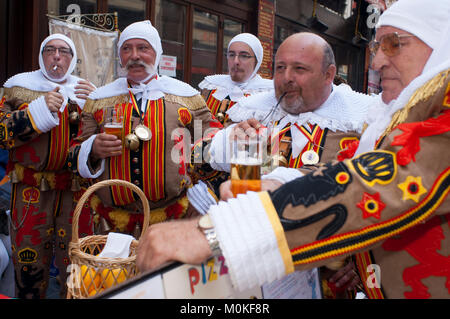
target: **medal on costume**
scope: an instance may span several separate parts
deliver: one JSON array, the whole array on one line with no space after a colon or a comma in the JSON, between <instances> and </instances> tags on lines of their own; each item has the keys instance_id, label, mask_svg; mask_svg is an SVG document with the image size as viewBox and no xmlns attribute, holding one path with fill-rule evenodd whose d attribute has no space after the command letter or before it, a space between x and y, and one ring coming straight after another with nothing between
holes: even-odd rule
<instances>
[{"instance_id":1,"label":"medal on costume","mask_svg":"<svg viewBox=\"0 0 450 319\"><path fill-rule=\"evenodd\" d=\"M313 165L318 163L319 161L319 157L317 153L312 150L308 150L301 155L301 159L304 165Z\"/></svg>"},{"instance_id":2,"label":"medal on costume","mask_svg":"<svg viewBox=\"0 0 450 319\"><path fill-rule=\"evenodd\" d=\"M152 138L152 134L150 129L144 125L142 124L138 124L134 130L134 134L142 141L147 141L151 139Z\"/></svg>"},{"instance_id":3,"label":"medal on costume","mask_svg":"<svg viewBox=\"0 0 450 319\"><path fill-rule=\"evenodd\" d=\"M129 149L133 151L135 151L139 148L140 144L140 141L148 141L152 138L152 134L150 129L146 126L143 123L143 118L141 115L139 124L134 128L133 132L125 136L125 146ZM145 116L145 112L143 115Z\"/></svg>"},{"instance_id":4,"label":"medal on costume","mask_svg":"<svg viewBox=\"0 0 450 319\"><path fill-rule=\"evenodd\" d=\"M133 131L133 132L125 136L125 146L129 149L133 151L135 151L139 148L140 142L141 141L148 141L152 138L152 134L150 129L144 125L142 124L138 124L134 130Z\"/></svg>"}]
</instances>

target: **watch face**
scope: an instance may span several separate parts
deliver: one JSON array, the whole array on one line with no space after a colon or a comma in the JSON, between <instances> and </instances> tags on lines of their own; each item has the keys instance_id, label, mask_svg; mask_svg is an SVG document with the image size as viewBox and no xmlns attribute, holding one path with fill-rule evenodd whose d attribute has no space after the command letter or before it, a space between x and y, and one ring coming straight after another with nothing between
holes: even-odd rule
<instances>
[{"instance_id":1,"label":"watch face","mask_svg":"<svg viewBox=\"0 0 450 319\"><path fill-rule=\"evenodd\" d=\"M207 215L204 215L199 219L198 226L203 229L207 229L215 227L214 226L211 220L209 215L205 214Z\"/></svg>"}]
</instances>

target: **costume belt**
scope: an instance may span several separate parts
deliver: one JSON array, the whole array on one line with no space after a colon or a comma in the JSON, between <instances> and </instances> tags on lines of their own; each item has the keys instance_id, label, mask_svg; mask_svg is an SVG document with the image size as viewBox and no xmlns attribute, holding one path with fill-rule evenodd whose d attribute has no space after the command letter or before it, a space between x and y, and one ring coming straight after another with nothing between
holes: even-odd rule
<instances>
[{"instance_id":1,"label":"costume belt","mask_svg":"<svg viewBox=\"0 0 450 319\"><path fill-rule=\"evenodd\" d=\"M11 183L18 183L20 182L33 187L40 187L40 191L59 190L70 190L75 192L81 190L81 185L86 186L88 185L88 181L80 177L69 171L38 171L34 169L26 167L18 163L9 162L7 169Z\"/></svg>"}]
</instances>

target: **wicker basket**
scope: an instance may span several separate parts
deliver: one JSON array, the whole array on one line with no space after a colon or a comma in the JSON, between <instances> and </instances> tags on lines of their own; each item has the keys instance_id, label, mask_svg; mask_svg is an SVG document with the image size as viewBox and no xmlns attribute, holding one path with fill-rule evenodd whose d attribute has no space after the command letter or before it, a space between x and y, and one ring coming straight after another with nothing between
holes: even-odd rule
<instances>
[{"instance_id":1,"label":"wicker basket","mask_svg":"<svg viewBox=\"0 0 450 319\"><path fill-rule=\"evenodd\" d=\"M137 193L143 204L144 216L144 220L141 234L144 234L149 224L150 218L150 209L148 201L142 190L135 185L126 181L120 180L105 180L90 186L82 196L78 202L74 212L72 226L72 240L69 244L69 255L71 260L70 275L67 281L68 287L67 298L74 299L88 298L125 280L134 277L138 271L136 265L136 252L138 244L138 240L133 240L130 246L130 256L126 258L113 258L97 257L105 245L107 240L107 235L95 235L79 238L78 233L78 222L83 206L93 192L102 187L114 186L113 185L126 187Z\"/></svg>"}]
</instances>

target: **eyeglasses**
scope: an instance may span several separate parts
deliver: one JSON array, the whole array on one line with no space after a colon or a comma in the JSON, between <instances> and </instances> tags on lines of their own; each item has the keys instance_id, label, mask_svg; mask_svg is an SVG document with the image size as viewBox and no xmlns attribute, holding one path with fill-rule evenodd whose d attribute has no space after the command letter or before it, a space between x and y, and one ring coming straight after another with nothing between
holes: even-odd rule
<instances>
[{"instance_id":1,"label":"eyeglasses","mask_svg":"<svg viewBox=\"0 0 450 319\"><path fill-rule=\"evenodd\" d=\"M228 59L232 59L232 60L237 56L239 60L240 62L244 62L249 60L250 59L256 57L248 54L240 54L236 55L236 53L234 52L228 52L226 55Z\"/></svg>"},{"instance_id":2,"label":"eyeglasses","mask_svg":"<svg viewBox=\"0 0 450 319\"><path fill-rule=\"evenodd\" d=\"M400 35L396 32L390 33L385 35L380 38L380 41L372 40L369 44L369 48L371 55L375 56L377 52L380 47L384 54L389 57L393 57L399 53L401 46L400 38L413 37L415 35L410 35L404 34Z\"/></svg>"},{"instance_id":3,"label":"eyeglasses","mask_svg":"<svg viewBox=\"0 0 450 319\"><path fill-rule=\"evenodd\" d=\"M61 48L57 48L53 46L47 46L43 48L43 53L44 53L48 55L55 55L57 50L58 50L60 55L65 56L73 56L72 50L70 48L66 48L62 47Z\"/></svg>"}]
</instances>

